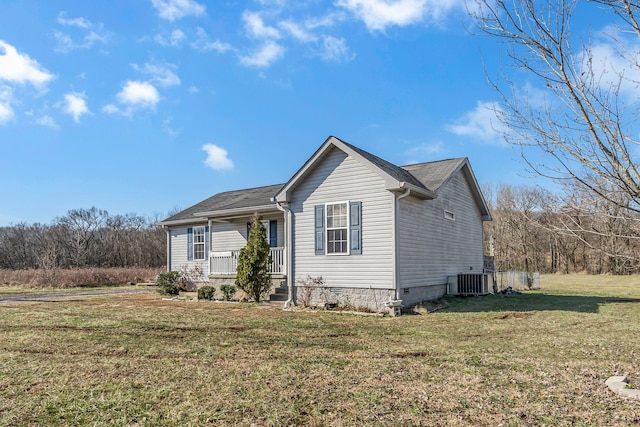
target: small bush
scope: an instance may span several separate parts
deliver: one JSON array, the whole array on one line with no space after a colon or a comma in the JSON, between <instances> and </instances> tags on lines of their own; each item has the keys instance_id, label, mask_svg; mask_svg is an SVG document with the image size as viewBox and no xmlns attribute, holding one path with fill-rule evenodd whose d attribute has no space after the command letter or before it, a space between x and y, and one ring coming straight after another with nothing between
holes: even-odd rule
<instances>
[{"instance_id":1,"label":"small bush","mask_svg":"<svg viewBox=\"0 0 640 427\"><path fill-rule=\"evenodd\" d=\"M210 286L203 286L197 290L198 294L197 292L198 298L198 300L210 300L208 301L214 300L214 296L216 291L214 287Z\"/></svg>"},{"instance_id":2,"label":"small bush","mask_svg":"<svg viewBox=\"0 0 640 427\"><path fill-rule=\"evenodd\" d=\"M159 293L166 295L178 295L181 289L181 276L180 272L174 271L169 271L158 275L157 280L158 289Z\"/></svg>"},{"instance_id":3,"label":"small bush","mask_svg":"<svg viewBox=\"0 0 640 427\"><path fill-rule=\"evenodd\" d=\"M237 291L236 287L232 284L222 284L220 288L221 292L223 293L223 297L225 301L230 301L233 297Z\"/></svg>"}]
</instances>

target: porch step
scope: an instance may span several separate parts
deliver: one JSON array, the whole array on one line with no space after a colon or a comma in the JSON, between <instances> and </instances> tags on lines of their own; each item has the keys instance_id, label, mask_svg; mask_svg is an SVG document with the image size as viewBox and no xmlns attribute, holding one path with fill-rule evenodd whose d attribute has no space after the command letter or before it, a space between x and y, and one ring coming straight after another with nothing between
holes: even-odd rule
<instances>
[{"instance_id":1,"label":"porch step","mask_svg":"<svg viewBox=\"0 0 640 427\"><path fill-rule=\"evenodd\" d=\"M274 293L270 294L269 297L269 301L274 302L274 301L281 302L279 301L285 302L288 298L288 290L286 286L280 285L281 286L275 288Z\"/></svg>"}]
</instances>

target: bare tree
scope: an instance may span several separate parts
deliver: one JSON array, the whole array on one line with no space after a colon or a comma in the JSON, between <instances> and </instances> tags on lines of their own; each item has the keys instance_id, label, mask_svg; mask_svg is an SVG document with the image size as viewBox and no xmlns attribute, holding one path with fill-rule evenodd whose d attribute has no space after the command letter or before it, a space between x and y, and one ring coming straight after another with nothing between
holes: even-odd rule
<instances>
[{"instance_id":1,"label":"bare tree","mask_svg":"<svg viewBox=\"0 0 640 427\"><path fill-rule=\"evenodd\" d=\"M569 179L600 198L629 210L640 212L640 153L638 139L637 115L640 111L637 92L639 82L634 80L640 61L637 52L628 47L640 37L638 22L639 6L637 2L626 0L599 0L579 2L575 0L470 0L469 8L481 34L493 37L505 44L516 73L522 72L533 88L528 90L518 85L513 76L504 75L491 83L502 98L502 107L495 110L507 130L504 135L508 142L522 147L524 158L536 173L560 181ZM598 39L592 34L571 34L573 18L578 7L581 13L601 16L608 11L613 24ZM542 160L536 161L528 147L543 154Z\"/></svg>"}]
</instances>

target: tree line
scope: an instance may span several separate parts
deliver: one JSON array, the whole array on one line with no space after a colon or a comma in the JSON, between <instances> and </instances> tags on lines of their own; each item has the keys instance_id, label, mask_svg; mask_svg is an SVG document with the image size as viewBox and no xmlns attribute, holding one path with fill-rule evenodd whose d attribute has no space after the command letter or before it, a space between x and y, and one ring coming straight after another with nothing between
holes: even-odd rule
<instances>
[{"instance_id":1,"label":"tree line","mask_svg":"<svg viewBox=\"0 0 640 427\"><path fill-rule=\"evenodd\" d=\"M20 223L0 228L0 269L40 269L102 267L160 267L166 264L166 232L160 227L156 225L157 219L146 218L135 214L113 215L104 210L94 208L69 210L66 215L56 218L51 224L35 224Z\"/></svg>"},{"instance_id":2,"label":"tree line","mask_svg":"<svg viewBox=\"0 0 640 427\"><path fill-rule=\"evenodd\" d=\"M495 256L496 268L504 270L535 271L548 273L628 274L637 273L640 269L640 216L634 209L626 209L615 203L599 198L577 186L566 189L562 196L538 187L506 185L484 188L494 220L485 224L486 253L492 252Z\"/></svg>"}]
</instances>

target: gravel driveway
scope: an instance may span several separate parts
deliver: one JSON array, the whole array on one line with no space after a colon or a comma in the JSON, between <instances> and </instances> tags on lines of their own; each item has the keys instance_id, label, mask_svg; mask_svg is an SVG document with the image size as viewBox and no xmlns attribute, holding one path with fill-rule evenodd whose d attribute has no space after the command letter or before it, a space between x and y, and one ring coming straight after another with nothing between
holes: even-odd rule
<instances>
[{"instance_id":1,"label":"gravel driveway","mask_svg":"<svg viewBox=\"0 0 640 427\"><path fill-rule=\"evenodd\" d=\"M0 303L17 302L46 302L59 301L96 296L132 294L156 292L156 287L146 289L118 289L96 290L67 291L40 293L24 293L0 294Z\"/></svg>"}]
</instances>

